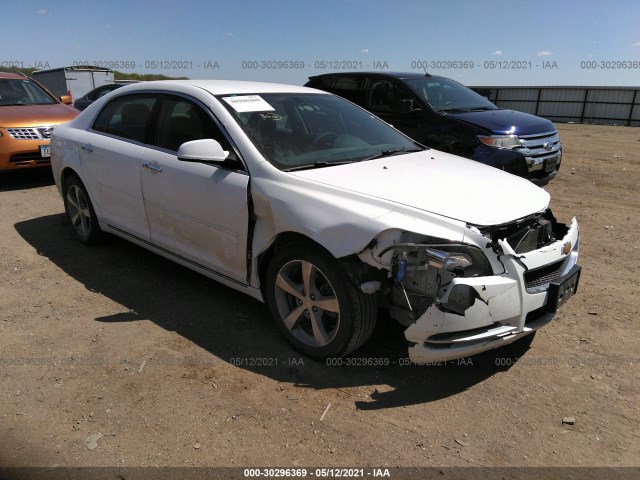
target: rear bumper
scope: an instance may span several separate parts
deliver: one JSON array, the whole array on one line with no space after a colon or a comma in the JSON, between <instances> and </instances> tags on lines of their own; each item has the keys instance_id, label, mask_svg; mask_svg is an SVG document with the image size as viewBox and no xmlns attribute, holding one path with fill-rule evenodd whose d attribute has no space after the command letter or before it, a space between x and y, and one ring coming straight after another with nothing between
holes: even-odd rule
<instances>
[{"instance_id":1,"label":"rear bumper","mask_svg":"<svg viewBox=\"0 0 640 480\"><path fill-rule=\"evenodd\" d=\"M564 298L559 298L566 288L572 287L567 294L567 298L574 293L577 286L580 270L577 262L579 243L578 225L575 218L568 232L563 239L551 245L525 255L516 255L506 242L500 242L504 253L500 259L506 268L504 273L492 276L454 279L447 295L428 308L423 315L405 331L405 336L410 343L409 357L413 363L421 364L449 360L473 355L511 343L533 332L550 322L554 316L557 306L564 302ZM464 312L454 312L446 306L457 288L472 289L475 300ZM530 271L558 263L558 276L550 283L541 285L539 281L531 282ZM571 241L572 251L568 254L561 251Z\"/></svg>"}]
</instances>

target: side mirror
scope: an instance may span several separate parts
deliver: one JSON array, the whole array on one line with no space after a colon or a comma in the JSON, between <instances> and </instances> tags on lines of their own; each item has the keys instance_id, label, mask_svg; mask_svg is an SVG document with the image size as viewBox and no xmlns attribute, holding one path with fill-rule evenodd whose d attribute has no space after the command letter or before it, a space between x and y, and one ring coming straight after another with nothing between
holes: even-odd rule
<instances>
[{"instance_id":1,"label":"side mirror","mask_svg":"<svg viewBox=\"0 0 640 480\"><path fill-rule=\"evenodd\" d=\"M69 95L62 95L61 97L60 95L60 100L63 104L67 105L71 105L72 103L72 97Z\"/></svg>"},{"instance_id":2,"label":"side mirror","mask_svg":"<svg viewBox=\"0 0 640 480\"><path fill-rule=\"evenodd\" d=\"M203 139L186 142L179 147L177 154L177 160L189 162L212 163L223 163L227 158L230 152L222 150L222 147L218 141L211 139Z\"/></svg>"}]
</instances>

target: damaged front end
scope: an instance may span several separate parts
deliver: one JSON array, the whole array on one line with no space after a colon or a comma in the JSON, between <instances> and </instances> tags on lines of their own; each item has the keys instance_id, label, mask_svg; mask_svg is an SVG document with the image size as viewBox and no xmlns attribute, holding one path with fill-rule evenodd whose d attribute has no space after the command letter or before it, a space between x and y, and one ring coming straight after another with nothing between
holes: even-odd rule
<instances>
[{"instance_id":1,"label":"damaged front end","mask_svg":"<svg viewBox=\"0 0 640 480\"><path fill-rule=\"evenodd\" d=\"M580 273L577 263L579 244L579 229L575 217L569 226L558 223L549 210L543 213L530 216L507 224L487 227L467 225L462 243L401 231L384 232L372 243L369 254L362 252L360 259L387 272L387 279L379 285L387 300L390 315L407 328L404 334L410 343L409 356L412 362L420 364L466 357L510 343L538 329L550 321L558 308L576 291Z\"/></svg>"}]
</instances>

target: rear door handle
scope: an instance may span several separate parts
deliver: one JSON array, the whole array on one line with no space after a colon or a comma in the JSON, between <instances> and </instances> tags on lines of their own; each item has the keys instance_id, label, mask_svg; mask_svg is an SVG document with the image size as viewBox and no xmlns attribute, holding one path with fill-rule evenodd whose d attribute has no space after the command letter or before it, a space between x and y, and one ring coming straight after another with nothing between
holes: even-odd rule
<instances>
[{"instance_id":1,"label":"rear door handle","mask_svg":"<svg viewBox=\"0 0 640 480\"><path fill-rule=\"evenodd\" d=\"M94 150L91 144L89 143L85 144L83 144L81 145L81 149L86 151L89 152L93 152Z\"/></svg>"},{"instance_id":2,"label":"rear door handle","mask_svg":"<svg viewBox=\"0 0 640 480\"><path fill-rule=\"evenodd\" d=\"M145 168L154 172L160 172L162 171L162 167L155 163L145 162L141 165Z\"/></svg>"}]
</instances>

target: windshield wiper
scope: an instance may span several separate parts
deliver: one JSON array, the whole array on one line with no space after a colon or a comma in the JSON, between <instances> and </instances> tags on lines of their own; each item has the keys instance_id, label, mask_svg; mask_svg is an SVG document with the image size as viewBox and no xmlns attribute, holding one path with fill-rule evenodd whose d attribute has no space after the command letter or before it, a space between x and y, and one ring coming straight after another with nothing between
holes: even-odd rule
<instances>
[{"instance_id":1,"label":"windshield wiper","mask_svg":"<svg viewBox=\"0 0 640 480\"><path fill-rule=\"evenodd\" d=\"M408 150L403 147L398 147L398 148L387 150L383 150L379 153L366 158L363 160L371 160L381 158L392 155L399 152L408 153L414 152L423 151L423 149L412 149Z\"/></svg>"},{"instance_id":2,"label":"windshield wiper","mask_svg":"<svg viewBox=\"0 0 640 480\"><path fill-rule=\"evenodd\" d=\"M483 106L479 106L481 107L458 108L452 108L442 109L438 110L441 112L450 113L465 113L483 111L491 110L495 110L495 108Z\"/></svg>"},{"instance_id":3,"label":"windshield wiper","mask_svg":"<svg viewBox=\"0 0 640 480\"><path fill-rule=\"evenodd\" d=\"M406 150L406 147L399 147L394 149L384 150L377 154L365 158L345 160L331 162L323 161L319 161L309 164L291 167L283 169L282 171L288 172L312 169L361 162L393 155L393 154L402 152L407 153L423 151L427 147L424 147L415 141L416 145L424 148Z\"/></svg>"},{"instance_id":4,"label":"windshield wiper","mask_svg":"<svg viewBox=\"0 0 640 480\"><path fill-rule=\"evenodd\" d=\"M479 111L483 111L496 110L496 108L489 107L485 106L482 106L478 107L471 108L467 111L474 111L472 112Z\"/></svg>"},{"instance_id":5,"label":"windshield wiper","mask_svg":"<svg viewBox=\"0 0 640 480\"><path fill-rule=\"evenodd\" d=\"M441 112L450 113L466 113L470 111L470 109L456 108L447 108L446 109L442 109L438 110Z\"/></svg>"},{"instance_id":6,"label":"windshield wiper","mask_svg":"<svg viewBox=\"0 0 640 480\"><path fill-rule=\"evenodd\" d=\"M281 171L289 172L304 170L320 168L331 166L342 165L357 162L359 160L345 160L341 161L329 162L323 161L319 161L309 164L302 165L286 168Z\"/></svg>"}]
</instances>

